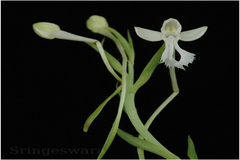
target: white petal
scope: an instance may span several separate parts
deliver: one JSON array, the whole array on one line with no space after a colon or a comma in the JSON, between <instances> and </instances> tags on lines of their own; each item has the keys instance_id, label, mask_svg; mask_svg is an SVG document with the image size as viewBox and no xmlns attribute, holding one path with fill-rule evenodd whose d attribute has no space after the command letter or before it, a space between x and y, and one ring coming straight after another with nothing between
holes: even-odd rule
<instances>
[{"instance_id":1,"label":"white petal","mask_svg":"<svg viewBox=\"0 0 240 160\"><path fill-rule=\"evenodd\" d=\"M81 36L80 36L64 31L61 30L59 31L55 34L55 38L67 40L78 41L84 42L95 43L97 40Z\"/></svg>"},{"instance_id":2,"label":"white petal","mask_svg":"<svg viewBox=\"0 0 240 160\"><path fill-rule=\"evenodd\" d=\"M174 41L174 46L176 50L177 50L181 57L179 61L174 65L175 67L184 69L183 66L183 65L188 66L189 63L192 63L195 58L195 56L194 58L195 54L188 52L180 48L177 42L178 41Z\"/></svg>"},{"instance_id":3,"label":"white petal","mask_svg":"<svg viewBox=\"0 0 240 160\"><path fill-rule=\"evenodd\" d=\"M162 40L162 36L161 32L157 31L155 31L151 30L138 27L134 27L137 35L143 39L145 39L145 40L154 42L156 41L160 41Z\"/></svg>"},{"instance_id":4,"label":"white petal","mask_svg":"<svg viewBox=\"0 0 240 160\"><path fill-rule=\"evenodd\" d=\"M205 27L201 27L196 29L191 30L182 32L180 34L180 40L185 41L192 41L197 39L201 37L206 31L208 27L206 25Z\"/></svg>"}]
</instances>

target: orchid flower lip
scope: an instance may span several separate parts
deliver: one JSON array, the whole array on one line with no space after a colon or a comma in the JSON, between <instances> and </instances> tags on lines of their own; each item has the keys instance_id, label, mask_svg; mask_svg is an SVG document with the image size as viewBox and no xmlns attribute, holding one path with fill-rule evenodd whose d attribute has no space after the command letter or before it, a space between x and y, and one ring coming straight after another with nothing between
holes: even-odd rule
<instances>
[{"instance_id":1,"label":"orchid flower lip","mask_svg":"<svg viewBox=\"0 0 240 160\"><path fill-rule=\"evenodd\" d=\"M162 55L160 62L165 64L166 66L171 67L175 67L183 69L185 68L182 66L188 66L189 63L192 63L195 58L195 54L186 51L182 49L178 46L178 40L185 41L192 41L197 39L204 35L208 27L206 26L191 30L181 32L182 28L181 24L179 23L177 19L172 18L168 18L170 19L164 21L160 31L155 31L139 27L134 27L137 35L141 38L146 40L149 41L154 42L163 40L164 41L166 45L165 50ZM173 50L177 50L181 57L179 61L176 61L174 57L173 56Z\"/></svg>"}]
</instances>

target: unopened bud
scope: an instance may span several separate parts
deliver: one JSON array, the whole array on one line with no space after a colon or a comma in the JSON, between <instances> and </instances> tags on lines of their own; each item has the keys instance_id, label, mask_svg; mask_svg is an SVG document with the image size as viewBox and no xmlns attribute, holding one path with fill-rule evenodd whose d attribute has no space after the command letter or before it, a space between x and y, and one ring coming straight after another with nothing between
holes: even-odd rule
<instances>
[{"instance_id":1,"label":"unopened bud","mask_svg":"<svg viewBox=\"0 0 240 160\"><path fill-rule=\"evenodd\" d=\"M100 32L98 31L105 27L108 27L108 24L105 18L101 16L95 15L92 16L87 20L86 25L87 23L87 28L90 30L95 33L96 33Z\"/></svg>"},{"instance_id":2,"label":"unopened bud","mask_svg":"<svg viewBox=\"0 0 240 160\"><path fill-rule=\"evenodd\" d=\"M34 23L33 25L33 29L37 35L38 35L43 38L50 39L54 39L57 32L60 31L60 27L57 25L53 23L45 22L37 22L39 23Z\"/></svg>"}]
</instances>

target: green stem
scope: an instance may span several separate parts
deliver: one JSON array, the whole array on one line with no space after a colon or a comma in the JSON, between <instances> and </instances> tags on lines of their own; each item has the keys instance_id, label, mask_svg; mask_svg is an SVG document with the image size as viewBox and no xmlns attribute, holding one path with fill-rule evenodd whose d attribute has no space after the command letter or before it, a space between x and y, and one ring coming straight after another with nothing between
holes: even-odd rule
<instances>
[{"instance_id":1,"label":"green stem","mask_svg":"<svg viewBox=\"0 0 240 160\"><path fill-rule=\"evenodd\" d=\"M161 143L159 143L147 129L143 124L140 119L138 115L135 107L134 100L135 94L131 93L127 93L125 101L125 109L128 116L133 125L139 134L147 141L154 144L159 146L163 148L168 154L167 154L168 156L163 158L170 158L170 160L173 156L175 160L180 158L178 157L165 148Z\"/></svg>"},{"instance_id":2,"label":"green stem","mask_svg":"<svg viewBox=\"0 0 240 160\"><path fill-rule=\"evenodd\" d=\"M169 70L171 80L172 84L173 93L164 101L150 117L146 123L145 125L146 129L148 129L154 120L158 115L167 105L168 104L179 94L179 88L177 82L175 71L175 67L170 67ZM137 148L137 152L138 152L139 159L145 159L144 154L144 150L140 148ZM142 139L143 139L143 138L140 134L138 137Z\"/></svg>"},{"instance_id":3,"label":"green stem","mask_svg":"<svg viewBox=\"0 0 240 160\"><path fill-rule=\"evenodd\" d=\"M122 139L126 141L130 144L136 147L143 148L143 149L155 154L156 154L162 157L168 157L168 159L174 159L177 157L173 156L174 157L169 156L168 150L167 152L164 148L158 146L158 145L153 144L145 140L141 139L140 139L137 137L131 136L133 135L126 133L128 132L125 132L119 128L117 134L118 132L118 134Z\"/></svg>"},{"instance_id":4,"label":"green stem","mask_svg":"<svg viewBox=\"0 0 240 160\"><path fill-rule=\"evenodd\" d=\"M98 159L101 159L104 155L110 146L113 141L115 137L116 136L120 121L124 104L126 94L127 82L127 57L121 44L118 39L117 39L109 32L105 32L104 29L102 33L99 34L103 34L103 35L108 37L114 41L121 54L122 58L123 58L122 63L122 91L121 93L119 106L117 115L114 122L109 134L101 151L98 157Z\"/></svg>"},{"instance_id":5,"label":"green stem","mask_svg":"<svg viewBox=\"0 0 240 160\"><path fill-rule=\"evenodd\" d=\"M149 128L153 121L157 116L167 105L168 104L179 94L179 89L177 83L176 75L175 73L175 69L174 67L170 67L169 69L170 73L170 75L172 83L172 87L174 92L163 102L151 116L148 120L145 125L147 129Z\"/></svg>"},{"instance_id":6,"label":"green stem","mask_svg":"<svg viewBox=\"0 0 240 160\"><path fill-rule=\"evenodd\" d=\"M95 42L99 50L100 56L101 54L102 59L110 73L119 81L121 81L121 79L113 69L109 63L104 51L102 46L100 42L98 41Z\"/></svg>"},{"instance_id":7,"label":"green stem","mask_svg":"<svg viewBox=\"0 0 240 160\"><path fill-rule=\"evenodd\" d=\"M133 86L134 78L134 64L132 64L129 60L128 65L128 69L129 73L128 76L129 74L129 79L128 88L131 88Z\"/></svg>"}]
</instances>

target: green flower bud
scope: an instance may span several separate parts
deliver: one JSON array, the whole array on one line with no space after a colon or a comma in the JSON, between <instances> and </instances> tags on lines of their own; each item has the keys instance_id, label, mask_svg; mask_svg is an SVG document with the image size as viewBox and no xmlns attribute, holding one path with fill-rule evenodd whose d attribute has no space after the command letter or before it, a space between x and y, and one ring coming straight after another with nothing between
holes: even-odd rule
<instances>
[{"instance_id":1,"label":"green flower bud","mask_svg":"<svg viewBox=\"0 0 240 160\"><path fill-rule=\"evenodd\" d=\"M91 16L87 21L86 24L88 29L95 33L96 33L100 32L98 31L105 27L108 27L108 23L104 17L96 15Z\"/></svg>"},{"instance_id":2,"label":"green flower bud","mask_svg":"<svg viewBox=\"0 0 240 160\"><path fill-rule=\"evenodd\" d=\"M53 23L43 22L37 22L39 23L34 23L33 25L33 29L37 35L43 38L50 39L54 39L57 32L60 31L60 27L57 25Z\"/></svg>"}]
</instances>

